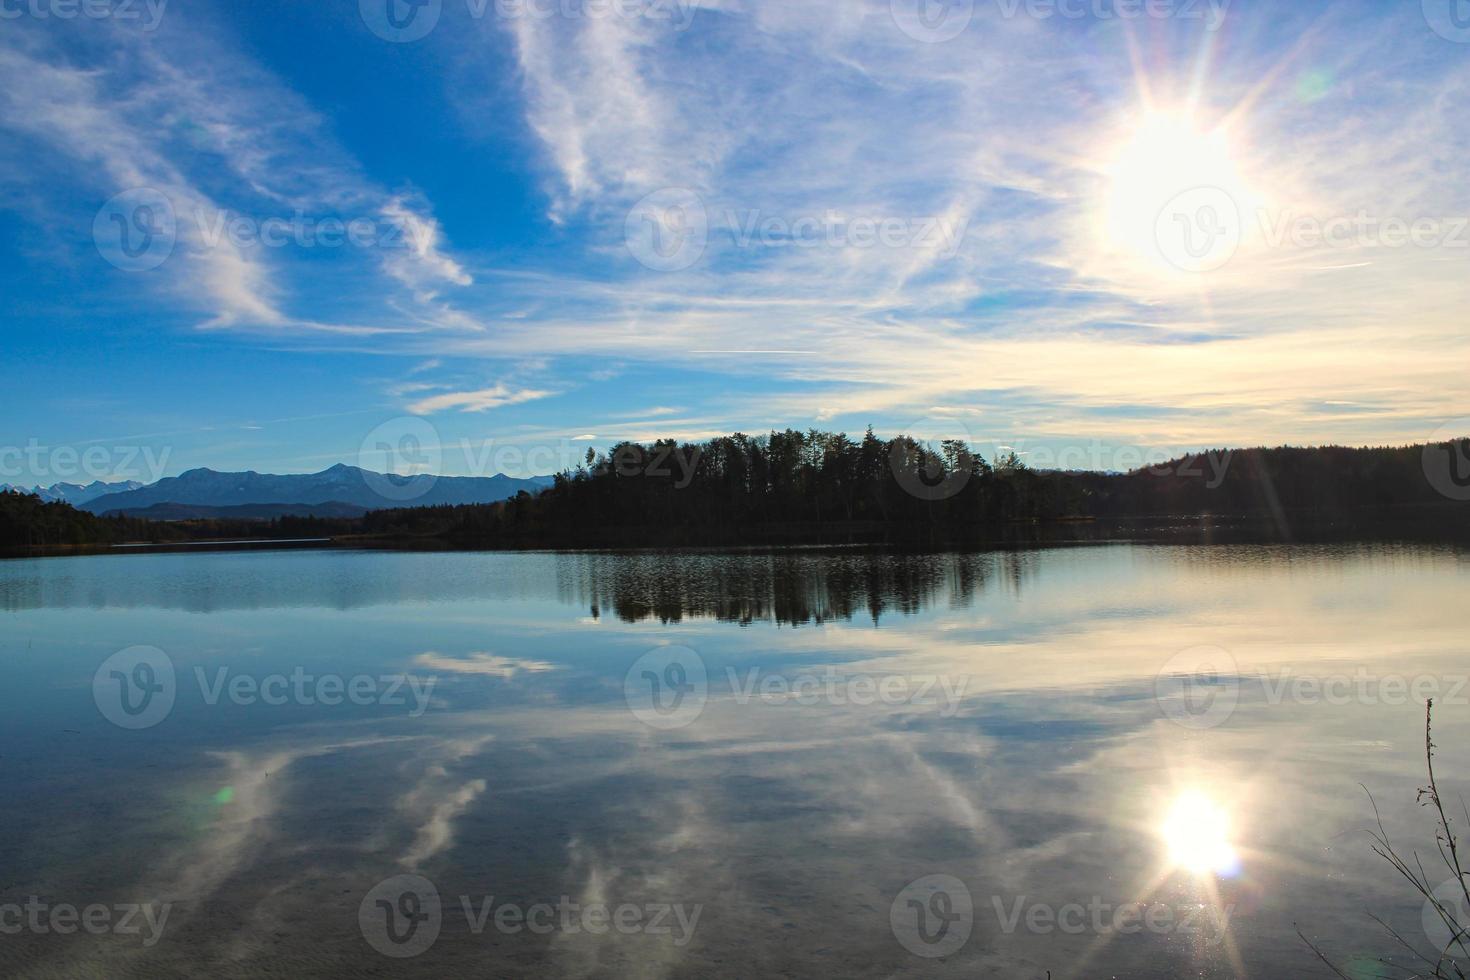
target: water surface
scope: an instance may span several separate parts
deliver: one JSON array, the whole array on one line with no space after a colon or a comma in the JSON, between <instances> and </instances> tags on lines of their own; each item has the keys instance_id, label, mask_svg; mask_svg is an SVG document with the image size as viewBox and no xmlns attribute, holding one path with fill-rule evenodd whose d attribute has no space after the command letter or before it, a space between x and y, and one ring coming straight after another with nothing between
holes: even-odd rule
<instances>
[{"instance_id":1,"label":"water surface","mask_svg":"<svg viewBox=\"0 0 1470 980\"><path fill-rule=\"evenodd\" d=\"M1370 788L1393 839L1433 859L1432 822L1413 797L1423 778L1423 695L1434 694L1443 789L1457 792L1470 770L1463 607L1470 565L1456 549L1379 545L1193 547L1121 545L944 555L810 549L771 554L521 554L330 551L137 554L0 561L0 800L0 930L20 920L2 906L107 906L112 924L130 904L169 911L160 929L60 932L49 919L0 933L0 971L9 976L365 975L630 976L791 975L1075 977L1322 976L1296 926L1353 969L1398 950L1369 910L1428 950L1421 906L1369 849ZM534 928L515 917L541 905L554 911ZM622 929L587 908L626 913Z\"/></svg>"}]
</instances>

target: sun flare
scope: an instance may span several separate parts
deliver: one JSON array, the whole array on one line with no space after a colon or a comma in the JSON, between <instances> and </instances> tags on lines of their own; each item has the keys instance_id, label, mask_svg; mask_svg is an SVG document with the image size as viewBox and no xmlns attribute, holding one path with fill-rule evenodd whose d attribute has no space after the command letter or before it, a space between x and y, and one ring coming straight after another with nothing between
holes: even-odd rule
<instances>
[{"instance_id":1,"label":"sun flare","mask_svg":"<svg viewBox=\"0 0 1470 980\"><path fill-rule=\"evenodd\" d=\"M1212 875L1232 876L1239 868L1239 859L1230 838L1231 830L1229 814L1202 792L1189 791L1177 798L1163 821L1161 832L1171 865L1201 876Z\"/></svg>"},{"instance_id":2,"label":"sun flare","mask_svg":"<svg viewBox=\"0 0 1470 980\"><path fill-rule=\"evenodd\" d=\"M1151 271L1173 274L1200 270L1191 266L1207 258L1210 249L1234 248L1239 243L1242 216L1255 204L1255 195L1239 171L1239 151L1225 126L1203 127L1190 113L1149 109L1130 121L1105 157L1103 171L1107 180L1099 223L1100 236L1106 249Z\"/></svg>"}]
</instances>

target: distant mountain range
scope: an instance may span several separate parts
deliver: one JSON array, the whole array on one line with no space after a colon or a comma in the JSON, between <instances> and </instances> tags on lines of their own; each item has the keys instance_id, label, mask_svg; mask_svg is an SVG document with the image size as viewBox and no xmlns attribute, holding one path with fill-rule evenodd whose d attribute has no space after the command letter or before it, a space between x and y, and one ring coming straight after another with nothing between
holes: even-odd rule
<instances>
[{"instance_id":1,"label":"distant mountain range","mask_svg":"<svg viewBox=\"0 0 1470 980\"><path fill-rule=\"evenodd\" d=\"M219 472L201 467L150 485L102 485L104 492L68 503L96 514L120 513L164 519L213 516L272 517L287 514L321 516L357 516L368 510L408 507L494 503L524 491L535 493L553 484L552 477L512 478L501 474L489 477L458 477L423 475L404 477L339 464L316 474L279 475L244 472Z\"/></svg>"},{"instance_id":2,"label":"distant mountain range","mask_svg":"<svg viewBox=\"0 0 1470 980\"><path fill-rule=\"evenodd\" d=\"M317 504L252 504L225 506L213 506L171 503L161 503L150 506L112 511L128 517L162 522L192 520L271 520L288 516L353 519L362 517L370 509L362 506L338 502L328 502Z\"/></svg>"},{"instance_id":3,"label":"distant mountain range","mask_svg":"<svg viewBox=\"0 0 1470 980\"><path fill-rule=\"evenodd\" d=\"M43 501L52 502L62 501L78 507L85 503L105 495L135 490L143 487L144 483L129 480L112 483L97 481L87 485L59 482L49 487L25 487L8 484L0 484L0 492L14 491L39 496Z\"/></svg>"}]
</instances>

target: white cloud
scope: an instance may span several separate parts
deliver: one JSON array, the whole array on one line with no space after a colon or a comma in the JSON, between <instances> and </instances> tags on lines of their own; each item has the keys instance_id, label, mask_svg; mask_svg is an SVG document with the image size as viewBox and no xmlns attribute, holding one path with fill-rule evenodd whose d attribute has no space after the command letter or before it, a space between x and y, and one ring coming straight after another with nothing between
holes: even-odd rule
<instances>
[{"instance_id":1,"label":"white cloud","mask_svg":"<svg viewBox=\"0 0 1470 980\"><path fill-rule=\"evenodd\" d=\"M482 652L471 653L464 657L454 657L432 651L419 654L415 659L416 664L427 669L462 674L473 674L509 678L521 673L543 673L558 669L558 665L548 662L508 657Z\"/></svg>"},{"instance_id":2,"label":"white cloud","mask_svg":"<svg viewBox=\"0 0 1470 980\"><path fill-rule=\"evenodd\" d=\"M548 397L554 392L535 389L513 390L502 383L491 387L472 391L454 392L432 396L413 403L406 409L413 415L429 415L454 409L464 412L478 412Z\"/></svg>"},{"instance_id":3,"label":"white cloud","mask_svg":"<svg viewBox=\"0 0 1470 980\"><path fill-rule=\"evenodd\" d=\"M1147 274L1096 232L1112 148L1143 104L1192 107L1203 122L1229 121L1240 167L1266 203L1325 218L1366 211L1409 219L1470 214L1469 60L1426 29L1416 10L1371 9L1305 29L1311 10L1232 8L1226 30L1210 36L1185 22L1008 18L984 3L963 35L945 44L920 44L896 29L886 0L747 0L702 6L685 29L638 17L486 19L465 32L443 27L425 51L447 55L444 84L463 121L484 110L483 91L514 88L531 146L502 131L476 152L517 152L538 173L559 238L554 248L527 247L508 257L452 254L448 238L475 241L477 215L436 209L415 191L383 188L327 136L330 127L280 81L207 38L184 34L143 47L119 35L109 56L82 68L41 42L0 41L0 116L9 130L46 143L101 195L138 183L159 187L186 207L329 208L401 224L409 247L380 254L352 308L373 314L342 316L340 283L297 272L293 254L181 244L183 260L165 281L216 326L313 329L325 350L404 354L435 365L500 360L554 372L559 358L597 359L592 382L668 365L679 410L615 405L594 425L603 438L714 431L819 419L846 426L919 417L936 404L996 420L995 432L1102 433L1166 442L1402 441L1434 430L1425 420L1458 414L1466 354L1464 249L1265 247L1256 235L1223 270L1174 280ZM712 229L703 257L685 272L657 274L637 264L622 240L629 205L664 185L697 191ZM957 248L797 246L739 240L767 219L851 229L854 219L938 220L967 231ZM551 386L466 390L397 387L418 412L477 411L549 396ZM207 144L218 174L179 151L181 135ZM1329 414L1303 405L1361 400L1375 412ZM1298 81L1309 70L1329 79L1323 93L1304 99ZM814 351L802 357L697 354L724 350Z\"/></svg>"},{"instance_id":4,"label":"white cloud","mask_svg":"<svg viewBox=\"0 0 1470 980\"><path fill-rule=\"evenodd\" d=\"M0 39L0 127L40 142L53 157L47 162L84 194L81 207L142 187L164 195L175 216L178 241L170 257L144 280L204 315L200 326L212 328L288 328L365 337L422 327L423 320L455 326L456 312L425 289L436 282L467 286L473 279L446 251L442 230L419 197L385 192L362 174L359 165L330 139L325 121L277 79L200 29L165 31L145 41L125 30L99 34L105 41L84 63L54 36L18 27ZM291 231L283 248L265 245L258 234L240 239L227 230L239 219L260 230L269 221L290 221L299 213L309 220L374 221L383 229L377 240L390 241L389 229L400 228L399 247L338 247L332 256L348 266L366 259L412 290L419 325L393 312L391 294L381 294L386 323L337 322L289 312L295 298L294 265L306 250ZM90 228L91 214L81 215L76 199L32 204L38 220ZM316 267L307 285L329 285Z\"/></svg>"},{"instance_id":5,"label":"white cloud","mask_svg":"<svg viewBox=\"0 0 1470 980\"><path fill-rule=\"evenodd\" d=\"M442 279L459 286L471 285L473 280L460 264L440 251L442 235L438 221L415 212L400 195L389 200L382 207L383 216L402 230L407 252L390 253L385 260L385 265L390 274L407 285L417 288L426 280Z\"/></svg>"}]
</instances>

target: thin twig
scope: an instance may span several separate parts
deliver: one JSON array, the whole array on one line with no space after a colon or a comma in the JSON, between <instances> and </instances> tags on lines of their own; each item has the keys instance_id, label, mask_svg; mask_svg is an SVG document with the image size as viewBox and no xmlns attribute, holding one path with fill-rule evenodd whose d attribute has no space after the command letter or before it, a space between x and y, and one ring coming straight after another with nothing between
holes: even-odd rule
<instances>
[{"instance_id":1,"label":"thin twig","mask_svg":"<svg viewBox=\"0 0 1470 980\"><path fill-rule=\"evenodd\" d=\"M1367 832L1374 843L1372 851L1391 865L1435 911L1450 933L1450 940L1438 953L1437 960L1428 958L1379 916L1369 914L1392 938L1430 968L1429 980L1469 980L1457 957L1450 955L1455 946L1470 955L1470 923L1460 923L1458 913L1436 895L1434 885L1417 852L1412 853L1412 865L1397 852L1392 843L1372 792L1363 786L1374 812L1376 829ZM1432 716L1433 702L1431 698L1426 705L1425 732L1425 753L1429 785L1419 790L1417 797L1422 806L1426 800L1434 806L1439 819L1435 831L1436 847L1441 859L1452 872L1465 898L1465 908L1470 908L1470 877L1461 864L1458 840L1443 805L1434 768L1434 745L1432 735ZM1339 977L1350 980L1349 975L1332 963L1319 947L1306 938L1298 926L1297 934L1320 960ZM1392 969L1402 970L1415 979L1419 974L1380 958L1380 963ZM1470 808L1460 796L1466 823L1470 827Z\"/></svg>"}]
</instances>

